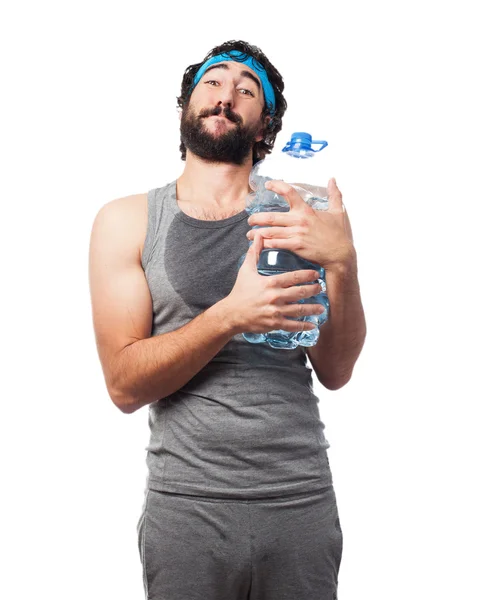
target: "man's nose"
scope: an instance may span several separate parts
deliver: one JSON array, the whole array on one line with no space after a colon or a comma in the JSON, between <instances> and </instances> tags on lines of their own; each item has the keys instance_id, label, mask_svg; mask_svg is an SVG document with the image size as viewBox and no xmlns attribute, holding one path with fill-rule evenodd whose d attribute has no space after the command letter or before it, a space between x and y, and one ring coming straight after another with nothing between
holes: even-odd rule
<instances>
[{"instance_id":1,"label":"man's nose","mask_svg":"<svg viewBox=\"0 0 479 600\"><path fill-rule=\"evenodd\" d=\"M217 101L217 105L222 105L224 109L227 105L230 108L232 108L234 104L234 90L232 86L225 86L219 91Z\"/></svg>"},{"instance_id":2,"label":"man's nose","mask_svg":"<svg viewBox=\"0 0 479 600\"><path fill-rule=\"evenodd\" d=\"M231 102L219 100L218 99L217 106L223 108L224 111L227 107L228 107L230 110L232 105Z\"/></svg>"}]
</instances>

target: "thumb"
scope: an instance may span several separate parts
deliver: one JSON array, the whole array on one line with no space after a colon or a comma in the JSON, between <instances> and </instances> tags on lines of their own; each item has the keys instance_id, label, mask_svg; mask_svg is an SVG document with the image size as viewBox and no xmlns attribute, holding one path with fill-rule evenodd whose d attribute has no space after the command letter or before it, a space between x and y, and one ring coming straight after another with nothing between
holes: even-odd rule
<instances>
[{"instance_id":1,"label":"thumb","mask_svg":"<svg viewBox=\"0 0 479 600\"><path fill-rule=\"evenodd\" d=\"M252 267L257 271L257 266L259 259L261 253L264 248L263 238L261 234L255 231L253 241L248 250L245 261Z\"/></svg>"}]
</instances>

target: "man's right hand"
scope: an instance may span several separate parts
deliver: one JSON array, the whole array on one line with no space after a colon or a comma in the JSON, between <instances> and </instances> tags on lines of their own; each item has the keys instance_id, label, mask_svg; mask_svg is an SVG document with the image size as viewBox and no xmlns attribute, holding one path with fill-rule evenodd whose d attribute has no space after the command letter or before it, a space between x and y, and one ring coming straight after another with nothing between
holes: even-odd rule
<instances>
[{"instance_id":1,"label":"man's right hand","mask_svg":"<svg viewBox=\"0 0 479 600\"><path fill-rule=\"evenodd\" d=\"M319 283L311 284L307 283L318 279L319 275L315 270L298 270L277 275L265 276L258 273L257 266L260 255L264 247L263 238L260 233L255 233L254 240L247 253L244 261L238 273L235 284L231 292L224 300L229 307L228 313L232 320L232 327L235 333L265 333L275 330L282 330L292 332L316 329L315 323L292 320L294 318L321 314L325 308L319 304L291 304L303 299L313 296L321 292L321 287Z\"/></svg>"}]
</instances>

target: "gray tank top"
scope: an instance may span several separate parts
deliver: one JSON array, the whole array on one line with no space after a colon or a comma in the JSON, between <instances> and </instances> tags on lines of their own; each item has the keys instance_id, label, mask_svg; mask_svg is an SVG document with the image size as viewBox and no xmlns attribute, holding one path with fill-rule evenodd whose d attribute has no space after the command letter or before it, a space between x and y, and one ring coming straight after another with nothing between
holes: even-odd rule
<instances>
[{"instance_id":1,"label":"gray tank top","mask_svg":"<svg viewBox=\"0 0 479 600\"><path fill-rule=\"evenodd\" d=\"M311 370L306 364L306 355L303 346L293 350L272 349L268 344L250 344L239 334L234 336L202 370L174 394L148 404L150 437L147 447L147 487L160 491L203 496L247 499L288 495L315 491L332 483L327 451L330 446L323 433L324 425L319 416L318 397L313 393ZM239 259L247 250L248 213L244 211L225 219L214 221L199 220L184 213L176 203L176 181L148 192L148 226L142 257L142 264L151 293L153 308L152 336L177 330L229 294L236 280Z\"/></svg>"}]
</instances>

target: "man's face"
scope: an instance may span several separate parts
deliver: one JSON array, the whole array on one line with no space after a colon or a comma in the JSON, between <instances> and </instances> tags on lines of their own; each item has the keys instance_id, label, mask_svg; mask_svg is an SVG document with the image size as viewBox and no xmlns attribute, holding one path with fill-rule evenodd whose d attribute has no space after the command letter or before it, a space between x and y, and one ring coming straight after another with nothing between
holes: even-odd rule
<instances>
[{"instance_id":1,"label":"man's face","mask_svg":"<svg viewBox=\"0 0 479 600\"><path fill-rule=\"evenodd\" d=\"M206 161L242 165L249 158L253 144L263 138L262 131L265 126L261 119L261 114L264 104L264 99L260 80L253 70L242 63L227 61L212 66L205 72L195 87L182 112L180 130L182 140L188 150Z\"/></svg>"}]
</instances>

